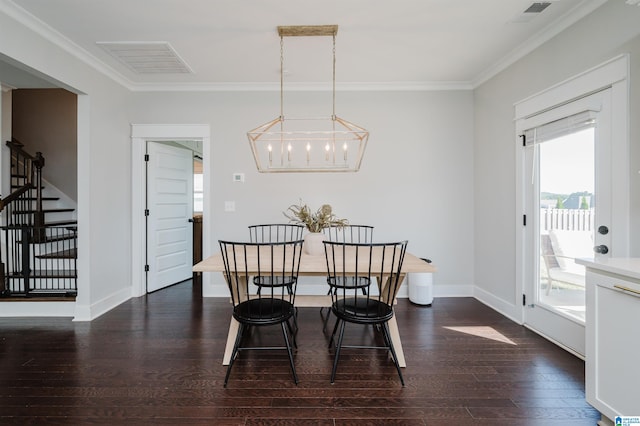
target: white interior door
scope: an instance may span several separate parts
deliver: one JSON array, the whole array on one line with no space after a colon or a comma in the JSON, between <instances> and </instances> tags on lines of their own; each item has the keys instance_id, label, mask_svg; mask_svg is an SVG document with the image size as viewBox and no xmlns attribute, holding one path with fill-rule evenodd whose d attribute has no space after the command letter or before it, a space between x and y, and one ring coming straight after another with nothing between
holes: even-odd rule
<instances>
[{"instance_id":1,"label":"white interior door","mask_svg":"<svg viewBox=\"0 0 640 426\"><path fill-rule=\"evenodd\" d=\"M612 234L617 228L611 224L612 195L611 190L611 88L544 112L524 121L524 171L526 227L525 248L525 302L524 321L526 325L580 355L585 355L585 267L575 263L575 258L609 257Z\"/></svg>"},{"instance_id":2,"label":"white interior door","mask_svg":"<svg viewBox=\"0 0 640 426\"><path fill-rule=\"evenodd\" d=\"M147 263L148 267L147 278L147 291L151 292L192 277L193 241L192 219L193 213L193 156L190 150L156 142L147 142L147 153L149 157L147 164Z\"/></svg>"}]
</instances>

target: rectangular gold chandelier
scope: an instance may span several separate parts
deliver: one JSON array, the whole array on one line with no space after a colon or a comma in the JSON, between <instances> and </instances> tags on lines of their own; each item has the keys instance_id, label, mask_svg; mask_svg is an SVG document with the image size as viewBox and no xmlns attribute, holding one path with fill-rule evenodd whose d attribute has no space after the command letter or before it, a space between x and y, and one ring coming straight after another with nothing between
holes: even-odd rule
<instances>
[{"instance_id":1,"label":"rectangular gold chandelier","mask_svg":"<svg viewBox=\"0 0 640 426\"><path fill-rule=\"evenodd\" d=\"M278 26L281 42L280 87L281 112L278 117L246 133L247 134L258 171L271 173L284 172L355 172L359 170L370 133L365 129L337 116L335 112L335 41L338 25L322 25L320 26ZM333 108L331 116L324 118L285 118L283 110L283 71L284 67L283 52L284 36L333 36Z\"/></svg>"}]
</instances>

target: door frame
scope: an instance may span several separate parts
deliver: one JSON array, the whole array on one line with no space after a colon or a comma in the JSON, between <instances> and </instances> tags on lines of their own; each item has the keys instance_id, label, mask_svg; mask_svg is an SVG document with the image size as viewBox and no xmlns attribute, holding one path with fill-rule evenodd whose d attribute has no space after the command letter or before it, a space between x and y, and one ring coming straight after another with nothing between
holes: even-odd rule
<instances>
[{"instance_id":1,"label":"door frame","mask_svg":"<svg viewBox=\"0 0 640 426\"><path fill-rule=\"evenodd\" d=\"M177 141L186 140L202 142L203 152L203 178L205 183L203 197L203 257L208 256L210 228L211 224L207 218L210 212L211 192L210 177L211 171L209 167L211 151L210 136L210 126L206 124L131 124L132 154L132 189L131 212L132 224L131 241L132 245L131 276L132 297L139 297L146 294L146 273L144 269L146 254L146 229L144 213L146 206L146 165L144 159L147 141ZM209 274L203 274L203 286L207 285L210 279Z\"/></svg>"},{"instance_id":2,"label":"door frame","mask_svg":"<svg viewBox=\"0 0 640 426\"><path fill-rule=\"evenodd\" d=\"M611 100L613 112L611 126L612 145L611 150L611 164L615 164L611 172L612 188L611 201L616 208L612 210L611 224L616 227L616 232L612 232L611 255L616 257L627 256L629 252L629 167L628 160L629 142L628 119L629 89L628 85L629 65L629 54L624 54L616 57L515 104L515 122L529 118L547 110L561 106L590 94L611 87ZM527 229L523 221L525 212L526 180L524 174L525 150L516 148L516 204L515 208L516 218L516 295L522 295L523 301L520 307L520 322L524 324L526 307L524 302L525 288L525 249ZM547 336L543 336L558 345L569 350L563 345ZM517 124L515 139L521 144Z\"/></svg>"}]
</instances>

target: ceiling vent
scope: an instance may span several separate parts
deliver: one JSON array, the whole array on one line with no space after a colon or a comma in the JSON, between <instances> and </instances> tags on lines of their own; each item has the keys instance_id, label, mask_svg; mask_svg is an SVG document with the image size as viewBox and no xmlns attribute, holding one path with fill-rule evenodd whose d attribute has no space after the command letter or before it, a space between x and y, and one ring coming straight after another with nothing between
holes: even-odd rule
<instances>
[{"instance_id":1,"label":"ceiling vent","mask_svg":"<svg viewBox=\"0 0 640 426\"><path fill-rule=\"evenodd\" d=\"M534 2L522 13L540 13L546 9L551 3L549 2Z\"/></svg>"},{"instance_id":2,"label":"ceiling vent","mask_svg":"<svg viewBox=\"0 0 640 426\"><path fill-rule=\"evenodd\" d=\"M120 62L137 74L177 74L194 73L191 69L178 55L168 42L96 42L101 47Z\"/></svg>"},{"instance_id":3,"label":"ceiling vent","mask_svg":"<svg viewBox=\"0 0 640 426\"><path fill-rule=\"evenodd\" d=\"M516 16L508 22L517 23L524 23L529 22L535 18L539 14L544 11L547 7L551 5L551 2L534 2L529 5L522 13Z\"/></svg>"}]
</instances>

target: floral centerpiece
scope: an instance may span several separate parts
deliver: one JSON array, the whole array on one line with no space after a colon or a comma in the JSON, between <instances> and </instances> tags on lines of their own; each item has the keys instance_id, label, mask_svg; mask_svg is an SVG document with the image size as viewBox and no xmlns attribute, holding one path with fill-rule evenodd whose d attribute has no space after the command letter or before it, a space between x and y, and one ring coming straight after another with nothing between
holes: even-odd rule
<instances>
[{"instance_id":1,"label":"floral centerpiece","mask_svg":"<svg viewBox=\"0 0 640 426\"><path fill-rule=\"evenodd\" d=\"M322 232L323 229L333 226L341 227L348 224L348 220L337 218L333 212L331 205L327 204L322 205L316 212L312 212L309 207L301 202L300 204L291 205L284 214L289 219L291 223L301 224L305 226L309 232L316 233Z\"/></svg>"},{"instance_id":2,"label":"floral centerpiece","mask_svg":"<svg viewBox=\"0 0 640 426\"><path fill-rule=\"evenodd\" d=\"M318 210L314 212L305 204L301 203L292 205L283 214L288 218L290 223L301 224L305 226L309 232L305 236L304 250L307 254L314 255L320 255L324 254L324 247L322 243L325 237L322 231L326 228L334 226L342 227L348 225L348 220L337 218L333 212L331 205L327 204L322 205Z\"/></svg>"}]
</instances>

